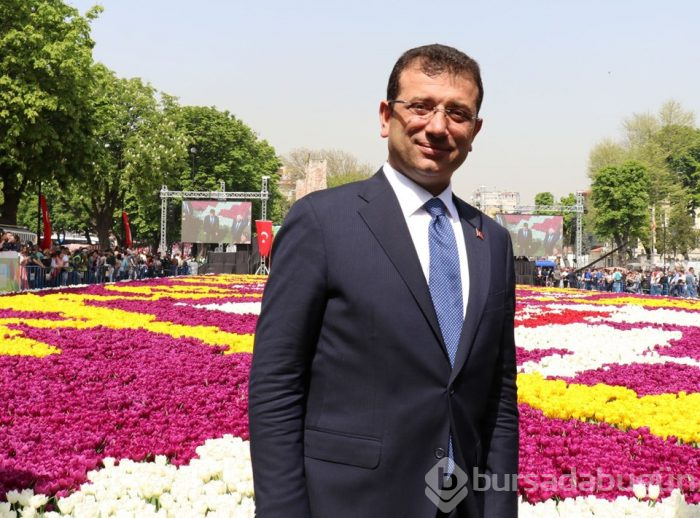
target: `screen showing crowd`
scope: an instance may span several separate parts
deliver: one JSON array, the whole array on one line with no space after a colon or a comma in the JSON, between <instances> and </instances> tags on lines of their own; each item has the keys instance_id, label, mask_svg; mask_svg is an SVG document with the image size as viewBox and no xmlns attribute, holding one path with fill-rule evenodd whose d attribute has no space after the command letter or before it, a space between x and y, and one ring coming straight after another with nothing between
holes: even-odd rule
<instances>
[{"instance_id":1,"label":"screen showing crowd","mask_svg":"<svg viewBox=\"0 0 700 518\"><path fill-rule=\"evenodd\" d=\"M251 202L225 202L213 200L202 200L198 201L183 201L182 210L181 241L192 243L219 243L236 244L251 243L251 216L252 206Z\"/></svg>"},{"instance_id":2,"label":"screen showing crowd","mask_svg":"<svg viewBox=\"0 0 700 518\"><path fill-rule=\"evenodd\" d=\"M522 214L496 214L495 219L510 232L515 256L538 257L547 257L562 255L563 229L563 216Z\"/></svg>"}]
</instances>

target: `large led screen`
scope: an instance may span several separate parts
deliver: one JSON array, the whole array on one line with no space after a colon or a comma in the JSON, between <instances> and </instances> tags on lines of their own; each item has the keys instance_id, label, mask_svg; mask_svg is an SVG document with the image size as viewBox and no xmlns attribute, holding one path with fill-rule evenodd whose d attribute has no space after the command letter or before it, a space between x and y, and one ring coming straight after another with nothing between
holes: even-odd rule
<instances>
[{"instance_id":1,"label":"large led screen","mask_svg":"<svg viewBox=\"0 0 700 518\"><path fill-rule=\"evenodd\" d=\"M513 244L515 256L538 257L547 257L562 255L563 231L563 216L522 214L496 214L495 219L510 232Z\"/></svg>"},{"instance_id":2,"label":"large led screen","mask_svg":"<svg viewBox=\"0 0 700 518\"><path fill-rule=\"evenodd\" d=\"M213 200L189 201L183 200L182 209L181 241L191 243L216 243L239 244L251 242L251 216L252 206L251 202L225 202Z\"/></svg>"}]
</instances>

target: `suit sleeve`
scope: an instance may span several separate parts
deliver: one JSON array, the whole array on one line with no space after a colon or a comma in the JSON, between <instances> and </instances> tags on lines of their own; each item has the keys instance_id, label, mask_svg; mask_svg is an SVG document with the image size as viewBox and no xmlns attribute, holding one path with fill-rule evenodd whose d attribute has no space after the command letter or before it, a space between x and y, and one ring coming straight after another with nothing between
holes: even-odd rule
<instances>
[{"instance_id":1,"label":"suit sleeve","mask_svg":"<svg viewBox=\"0 0 700 518\"><path fill-rule=\"evenodd\" d=\"M326 302L326 261L320 224L308 199L304 198L293 206L273 244L270 275L264 293L261 312L256 331L249 389L249 417L251 450L257 518L307 518L311 515L305 481L303 449L304 420L310 365L319 333Z\"/></svg>"},{"instance_id":2,"label":"suit sleeve","mask_svg":"<svg viewBox=\"0 0 700 518\"><path fill-rule=\"evenodd\" d=\"M513 482L514 475L518 473L519 443L519 420L517 404L516 365L514 331L515 297L515 277L512 247L510 237L506 235L505 273L508 280L507 285L503 329L500 346L499 366L490 391L489 400L489 409L486 422L484 451L486 455L486 474L496 478L499 488L503 488L504 484ZM508 491L493 491L493 484L484 494L484 516L491 518L514 518L518 516L517 483Z\"/></svg>"}]
</instances>

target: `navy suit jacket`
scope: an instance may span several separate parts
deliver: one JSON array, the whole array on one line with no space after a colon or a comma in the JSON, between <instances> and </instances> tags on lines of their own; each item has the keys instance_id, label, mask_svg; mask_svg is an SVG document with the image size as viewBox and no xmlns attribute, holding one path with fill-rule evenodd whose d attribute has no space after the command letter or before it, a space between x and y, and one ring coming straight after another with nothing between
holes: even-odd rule
<instances>
[{"instance_id":1,"label":"navy suit jacket","mask_svg":"<svg viewBox=\"0 0 700 518\"><path fill-rule=\"evenodd\" d=\"M368 180L306 195L293 206L273 245L272 264L256 332L249 393L250 432L257 514L261 518L435 517L438 508L425 496L426 475L446 449L451 429L457 464L470 476L469 493L453 515L472 518L512 518L518 515L515 491L473 491L474 469L483 475L499 474L498 484L502 489L505 475L512 479L518 468L518 417L515 379L514 314L514 273L512 247L507 231L474 208L455 197L466 243L470 284L467 311L455 365L451 368L424 275L397 198L382 171Z\"/></svg>"}]
</instances>

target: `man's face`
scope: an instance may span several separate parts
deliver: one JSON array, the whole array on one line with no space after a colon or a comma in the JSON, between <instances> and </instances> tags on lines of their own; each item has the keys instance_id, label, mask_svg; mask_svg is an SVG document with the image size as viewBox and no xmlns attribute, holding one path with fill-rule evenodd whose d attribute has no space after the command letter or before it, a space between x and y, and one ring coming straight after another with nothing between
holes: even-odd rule
<instances>
[{"instance_id":1,"label":"man's face","mask_svg":"<svg viewBox=\"0 0 700 518\"><path fill-rule=\"evenodd\" d=\"M471 148L472 141L481 128L481 120L458 124L451 120L441 110L425 118L420 118L409 111L406 104L390 104L386 101L381 101L380 108L381 136L388 138L389 164L435 196L447 187L454 172L465 160ZM478 87L470 76L463 75L455 76L446 72L433 77L423 74L417 61L404 69L400 75L398 99L411 103L420 102L441 108L462 108L475 115L477 110Z\"/></svg>"}]
</instances>

